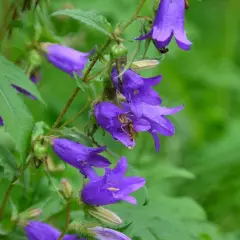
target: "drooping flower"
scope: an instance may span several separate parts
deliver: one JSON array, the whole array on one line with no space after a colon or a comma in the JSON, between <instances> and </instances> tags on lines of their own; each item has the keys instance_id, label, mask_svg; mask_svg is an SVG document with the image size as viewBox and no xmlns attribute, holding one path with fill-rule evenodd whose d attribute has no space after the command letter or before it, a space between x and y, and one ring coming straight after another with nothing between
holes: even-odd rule
<instances>
[{"instance_id":1,"label":"drooping flower","mask_svg":"<svg viewBox=\"0 0 240 240\"><path fill-rule=\"evenodd\" d=\"M18 92L23 94L28 97L29 97L34 100L37 98L34 96L26 90L16 85L12 84L12 87L15 88ZM35 84L39 82L41 77L39 73L33 73L30 75L30 79L34 84L35 82Z\"/></svg>"},{"instance_id":2,"label":"drooping flower","mask_svg":"<svg viewBox=\"0 0 240 240\"><path fill-rule=\"evenodd\" d=\"M61 232L57 229L48 224L42 222L34 221L30 221L28 225L24 228L28 240L58 240L61 235ZM85 240L79 238L75 235L71 235L67 234L61 239L66 240Z\"/></svg>"},{"instance_id":3,"label":"drooping flower","mask_svg":"<svg viewBox=\"0 0 240 240\"><path fill-rule=\"evenodd\" d=\"M192 43L188 39L184 27L185 0L161 0L159 5L153 25L151 31L145 35L136 39L141 40L151 37L158 49L165 48L169 44L173 36L174 36L179 47L184 50L190 50Z\"/></svg>"},{"instance_id":4,"label":"drooping flower","mask_svg":"<svg viewBox=\"0 0 240 240\"><path fill-rule=\"evenodd\" d=\"M145 179L141 177L134 177L124 176L127 170L127 161L125 157L122 157L114 169L106 168L105 170L105 174L103 177L99 177L99 179L94 181L90 181L83 189L81 193L81 197L83 201L87 204L92 205L106 205L115 203L122 200L128 202L132 204L136 204L136 199L129 195L139 189L145 185Z\"/></svg>"},{"instance_id":5,"label":"drooping flower","mask_svg":"<svg viewBox=\"0 0 240 240\"><path fill-rule=\"evenodd\" d=\"M104 168L110 165L110 164L109 160L98 154L100 153L104 151L105 151L106 147L102 147L96 148L88 147L77 142L67 139L55 138L53 141L53 149L58 156L67 163L80 170L80 171L85 177L89 177L90 179L94 179L97 175L92 167L95 167Z\"/></svg>"},{"instance_id":6,"label":"drooping flower","mask_svg":"<svg viewBox=\"0 0 240 240\"><path fill-rule=\"evenodd\" d=\"M170 136L174 135L175 131L175 128L171 121L166 118L165 115L172 115L178 112L183 109L183 105L178 107L172 108L168 108L160 106L155 106L143 103L142 106L143 113L142 115L143 119L147 120L151 126L151 127L148 131L153 137L154 139L156 151L159 151L160 146L160 142L158 134L160 134L166 136Z\"/></svg>"},{"instance_id":7,"label":"drooping flower","mask_svg":"<svg viewBox=\"0 0 240 240\"><path fill-rule=\"evenodd\" d=\"M124 234L120 232L107 228L103 228L103 227L98 226L96 227L87 229L96 236L93 236L98 240L132 240Z\"/></svg>"},{"instance_id":8,"label":"drooping flower","mask_svg":"<svg viewBox=\"0 0 240 240\"><path fill-rule=\"evenodd\" d=\"M123 108L122 109L115 105L109 102L101 102L95 105L94 110L95 116L97 121L100 126L111 134L114 139L119 141L129 148L134 148L135 144L134 136L136 132L146 131L150 129L150 125L148 121L141 118L137 118L132 114L128 112Z\"/></svg>"},{"instance_id":9,"label":"drooping flower","mask_svg":"<svg viewBox=\"0 0 240 240\"><path fill-rule=\"evenodd\" d=\"M71 48L63 45L55 44L42 44L43 47L46 52L46 56L49 62L55 66L56 67L67 73L71 76L73 77L75 73L80 76L82 75L82 72L86 65L88 61L89 56L93 53L92 52L88 53L84 53Z\"/></svg>"},{"instance_id":10,"label":"drooping flower","mask_svg":"<svg viewBox=\"0 0 240 240\"><path fill-rule=\"evenodd\" d=\"M145 78L141 76L133 70L129 69L125 72L124 73L122 77L122 82L119 81L118 72L116 68L113 68L112 73L112 80L116 88L117 89L126 97L126 101L129 103L131 111L139 118L142 114L142 108L141 103L146 103L152 105L160 105L162 100L158 94L158 93L151 87L156 85L161 81L162 77L161 75L154 77L149 78Z\"/></svg>"}]
</instances>

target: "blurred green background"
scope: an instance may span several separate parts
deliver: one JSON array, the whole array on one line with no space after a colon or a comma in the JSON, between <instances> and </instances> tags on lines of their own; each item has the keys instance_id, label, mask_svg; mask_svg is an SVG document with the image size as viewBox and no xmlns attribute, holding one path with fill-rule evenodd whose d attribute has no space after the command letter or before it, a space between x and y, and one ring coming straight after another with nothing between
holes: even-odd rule
<instances>
[{"instance_id":1,"label":"blurred green background","mask_svg":"<svg viewBox=\"0 0 240 240\"><path fill-rule=\"evenodd\" d=\"M147 206L142 206L145 200L144 189L137 193L139 203L138 207L134 208L126 204L117 205L112 207L127 222L135 221L127 230L128 234L136 239L151 240L191 240L240 239L240 106L240 50L239 46L240 40L240 0L189 0L190 7L186 14L186 29L188 37L193 43L191 51L185 52L179 49L173 40L170 46L170 51L162 58L158 67L154 69L141 72L144 76L163 74L163 81L156 87L163 99L163 104L169 107L185 104L185 109L171 118L176 127L176 134L172 137L161 137L161 148L159 153L155 152L153 141L148 133L139 134L136 147L132 150L128 150L118 143L113 141L107 133L104 137L101 131L97 132L96 137L99 143L107 145L111 151L120 156L125 154L131 166L128 174L136 174L146 177L149 194L149 202ZM41 71L42 79L38 87L48 107L42 106L38 103L24 98L27 104L33 113L36 121L44 120L51 125L63 107L76 85L73 79L51 65L45 61ZM135 10L139 0L74 0L70 1L60 0L50 0L50 12L66 8L79 8L83 10L94 10L103 15L114 25L130 18ZM63 226L63 215L61 203L57 203L51 197L50 191L45 188L49 183L42 172L36 172L29 174L28 200L23 206L45 206L47 209L42 217L43 220ZM103 44L106 38L102 35L71 19L64 17L53 17L52 21L57 34L73 47L82 51L89 51L97 45ZM53 173L54 181L58 182L63 176L68 178L75 189L79 188L81 180L76 170L66 165L66 170L61 173ZM133 53L137 44L132 38L139 36L140 22L135 22L124 34L125 42L129 49L129 56ZM83 108L87 100L87 94L81 91L65 118L70 118L76 112ZM82 131L88 122L88 110L74 123ZM148 0L140 14L144 16L152 16L153 0ZM18 49L25 36L16 31L16 39L13 45L13 49ZM152 45L146 56L150 59L160 55ZM19 202L23 197L21 192L22 186L20 185L14 191L15 197ZM101 93L101 80L93 83L96 89L97 94ZM79 219L82 215L77 210L72 213L72 217ZM143 43L137 58L139 61L144 48ZM115 164L118 159L107 155ZM61 160L54 158L55 163L59 164ZM44 201L45 197L49 197L49 202Z\"/></svg>"}]
</instances>

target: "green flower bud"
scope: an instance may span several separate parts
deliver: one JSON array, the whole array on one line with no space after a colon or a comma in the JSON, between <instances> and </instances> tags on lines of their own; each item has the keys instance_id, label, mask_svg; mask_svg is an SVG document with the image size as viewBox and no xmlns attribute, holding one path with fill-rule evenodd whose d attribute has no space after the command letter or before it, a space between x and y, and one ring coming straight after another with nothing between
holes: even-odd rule
<instances>
[{"instance_id":1,"label":"green flower bud","mask_svg":"<svg viewBox=\"0 0 240 240\"><path fill-rule=\"evenodd\" d=\"M73 189L71 185L68 181L67 179L62 179L61 183L61 187L60 192L63 194L64 198L69 199L72 197L73 197Z\"/></svg>"},{"instance_id":2,"label":"green flower bud","mask_svg":"<svg viewBox=\"0 0 240 240\"><path fill-rule=\"evenodd\" d=\"M27 224L29 220L30 220L34 219L38 217L42 214L42 210L39 208L35 208L37 209L28 209L25 211L19 214L16 218L17 219L13 219L12 217L12 220L17 222L18 225L23 226Z\"/></svg>"},{"instance_id":3,"label":"green flower bud","mask_svg":"<svg viewBox=\"0 0 240 240\"><path fill-rule=\"evenodd\" d=\"M48 154L48 144L44 142L45 143L41 143L41 139L40 141L35 142L33 147L33 151L34 155L37 159L42 160L46 158Z\"/></svg>"},{"instance_id":4,"label":"green flower bud","mask_svg":"<svg viewBox=\"0 0 240 240\"><path fill-rule=\"evenodd\" d=\"M31 50L29 54L29 60L30 64L32 67L33 68L39 68L42 64L43 60L41 55L40 55L38 51L34 50Z\"/></svg>"},{"instance_id":5,"label":"green flower bud","mask_svg":"<svg viewBox=\"0 0 240 240\"><path fill-rule=\"evenodd\" d=\"M127 55L128 51L128 49L121 43L119 44L114 44L111 48L111 53L114 58L119 58Z\"/></svg>"},{"instance_id":6,"label":"green flower bud","mask_svg":"<svg viewBox=\"0 0 240 240\"><path fill-rule=\"evenodd\" d=\"M156 67L159 63L159 61L157 60L139 60L141 61L136 61L132 63L130 68L136 70L141 70L150 69Z\"/></svg>"},{"instance_id":7,"label":"green flower bud","mask_svg":"<svg viewBox=\"0 0 240 240\"><path fill-rule=\"evenodd\" d=\"M118 216L113 212L109 210L102 207L88 207L87 210L89 214L99 220L104 223L111 224L119 225L122 224L122 221L119 216Z\"/></svg>"}]
</instances>

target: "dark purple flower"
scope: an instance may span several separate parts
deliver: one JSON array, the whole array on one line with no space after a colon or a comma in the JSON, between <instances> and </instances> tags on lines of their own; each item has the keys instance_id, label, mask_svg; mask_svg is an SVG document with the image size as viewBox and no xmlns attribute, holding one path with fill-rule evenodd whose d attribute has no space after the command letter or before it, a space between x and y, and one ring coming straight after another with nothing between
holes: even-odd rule
<instances>
[{"instance_id":1,"label":"dark purple flower","mask_svg":"<svg viewBox=\"0 0 240 240\"><path fill-rule=\"evenodd\" d=\"M29 97L34 100L37 98L24 89L16 85L12 84L12 87L16 89L18 92L23 94L28 97ZM30 80L34 83L36 84L37 83L40 81L40 77L41 78L39 73L32 73L30 76Z\"/></svg>"},{"instance_id":2,"label":"dark purple flower","mask_svg":"<svg viewBox=\"0 0 240 240\"><path fill-rule=\"evenodd\" d=\"M128 202L132 204L136 204L136 199L129 195L145 185L145 179L140 177L124 177L127 170L127 161L125 157L122 157L119 161L115 168L113 169L106 168L104 176L89 182L83 189L81 193L82 200L87 204L92 205L106 205L115 203L122 200Z\"/></svg>"},{"instance_id":3,"label":"dark purple flower","mask_svg":"<svg viewBox=\"0 0 240 240\"><path fill-rule=\"evenodd\" d=\"M28 240L58 240L61 235L61 232L52 226L42 222L34 221L30 221L28 225L24 228ZM63 240L80 240L76 235L72 235L66 234L65 236L64 234Z\"/></svg>"},{"instance_id":4,"label":"dark purple flower","mask_svg":"<svg viewBox=\"0 0 240 240\"><path fill-rule=\"evenodd\" d=\"M119 141L129 148L134 148L135 144L134 136L136 132L146 131L150 129L150 125L148 121L140 118L138 120L133 114L128 112L124 108L122 109L115 105L109 102L102 102L95 105L94 110L95 116L97 121L99 125L111 134L114 139Z\"/></svg>"},{"instance_id":5,"label":"dark purple flower","mask_svg":"<svg viewBox=\"0 0 240 240\"><path fill-rule=\"evenodd\" d=\"M142 118L148 121L151 126L151 127L148 131L153 137L154 138L156 151L159 151L160 145L159 137L158 134L164 135L166 136L170 136L174 135L175 131L175 128L171 121L166 118L165 115L171 115L176 113L183 109L183 105L178 107L172 108L168 108L160 106L154 106L147 104L143 103L142 105L143 115L142 113Z\"/></svg>"},{"instance_id":6,"label":"dark purple flower","mask_svg":"<svg viewBox=\"0 0 240 240\"><path fill-rule=\"evenodd\" d=\"M46 45L46 54L48 61L56 67L69 74L73 77L74 77L74 71L77 75L82 76L82 72L86 65L88 61L89 56L93 53L92 52L88 53L84 53L63 45L53 44L48 44L50 45Z\"/></svg>"},{"instance_id":7,"label":"dark purple flower","mask_svg":"<svg viewBox=\"0 0 240 240\"><path fill-rule=\"evenodd\" d=\"M94 237L98 240L132 240L124 234L120 232L107 228L103 228L103 227L98 226L96 227L87 229L95 235Z\"/></svg>"},{"instance_id":8,"label":"dark purple flower","mask_svg":"<svg viewBox=\"0 0 240 240\"><path fill-rule=\"evenodd\" d=\"M122 75L122 82L120 83L118 75L119 75L117 69L113 67L112 74L112 80L116 88L125 96L127 101L130 105L131 111L139 118L142 114L142 110L141 103L146 103L152 105L160 105L162 100L158 94L158 93L151 87L156 85L161 81L162 77L161 75L159 76L149 78L145 78L141 76L133 70L129 69Z\"/></svg>"},{"instance_id":9,"label":"dark purple flower","mask_svg":"<svg viewBox=\"0 0 240 240\"><path fill-rule=\"evenodd\" d=\"M192 43L188 39L185 32L184 27L184 23L185 1L183 0L161 0L157 11L155 20L152 28L150 32L145 35L138 38L137 40L142 40L151 37L155 43L158 48L163 48L167 46L170 42L173 36L174 36L179 47L184 50L190 50Z\"/></svg>"},{"instance_id":10,"label":"dark purple flower","mask_svg":"<svg viewBox=\"0 0 240 240\"><path fill-rule=\"evenodd\" d=\"M104 151L105 151L106 147L102 147L96 148L88 147L76 142L67 139L55 138L53 141L53 149L58 156L67 163L80 170L80 171L85 177L89 177L90 179L94 179L97 175L92 167L95 167L104 168L110 165L111 163L104 157L98 154L100 153Z\"/></svg>"},{"instance_id":11,"label":"dark purple flower","mask_svg":"<svg viewBox=\"0 0 240 240\"><path fill-rule=\"evenodd\" d=\"M0 117L0 126L3 126L4 124L2 117Z\"/></svg>"}]
</instances>

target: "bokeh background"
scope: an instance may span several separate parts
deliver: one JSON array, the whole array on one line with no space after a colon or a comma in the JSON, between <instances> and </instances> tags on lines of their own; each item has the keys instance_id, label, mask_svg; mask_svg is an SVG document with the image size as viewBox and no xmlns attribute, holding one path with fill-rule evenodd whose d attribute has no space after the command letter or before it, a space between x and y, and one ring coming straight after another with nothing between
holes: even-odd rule
<instances>
[{"instance_id":1,"label":"bokeh background","mask_svg":"<svg viewBox=\"0 0 240 240\"><path fill-rule=\"evenodd\" d=\"M133 207L123 203L112 207L127 223L133 222L126 231L133 239L154 240L213 240L217 239L231 240L240 239L240 112L239 106L240 102L240 16L239 12L240 4L239 0L189 0L190 7L186 14L186 30L189 38L193 43L191 51L185 52L179 49L173 40L168 53L162 57L151 45L146 57L150 59L160 57L160 64L152 70L145 70L140 73L145 76L163 74L163 79L157 89L163 100L163 104L169 107L185 104L184 110L174 116L169 117L176 126L176 134L172 137L161 137L161 148L159 153L155 152L153 141L149 134L139 134L136 147L132 150L128 150L118 143L113 141L108 134L103 135L101 130L96 133L96 138L99 143L107 145L114 154L108 156L115 164L118 156L125 155L130 162L129 174L136 174L146 177L147 181L148 197L145 189L138 192L138 207ZM45 121L51 125L58 115L76 85L75 81L65 74L45 61L41 70L42 78L38 88L47 104L45 107L24 97L27 104L33 113L36 121ZM17 203L24 199L20 207L38 206L43 207L44 213L41 218L60 227L64 225L64 213L62 204L56 198L42 170L29 174L27 183L29 188L27 196L22 194L23 185L19 185L14 191L13 199L18 199ZM60 0L49 0L50 13L60 9L69 8L79 8L83 10L94 10L103 15L114 25L131 17L139 1L135 0L74 0L70 1ZM74 20L66 17L51 17L52 23L58 36L71 46L82 51L89 51L97 45L103 44L106 39L102 34L90 29ZM69 166L65 166L65 171L52 173L53 180L57 185L62 177L67 177L76 190L80 188L81 180L77 171ZM140 35L140 22L136 22L124 33L125 44L129 49L129 57L135 50L138 44L132 38ZM84 107L88 97L86 92L81 92L66 115L65 120ZM82 131L89 121L89 112L85 111L74 123ZM153 16L153 0L148 0L141 13L142 16ZM24 41L24 37L16 29L14 33L17 37L13 45L17 51ZM102 89L101 79L92 84L98 97ZM84 216L76 209L72 214L73 218L80 219ZM136 60L140 60L144 47L142 43ZM54 157L55 164L61 164L61 160ZM146 205L146 197L149 201Z\"/></svg>"}]
</instances>

